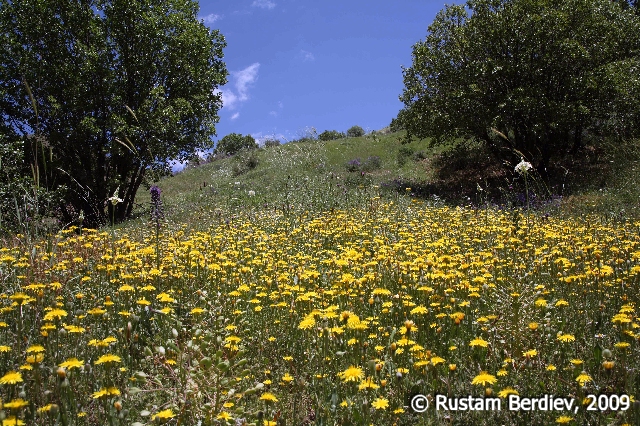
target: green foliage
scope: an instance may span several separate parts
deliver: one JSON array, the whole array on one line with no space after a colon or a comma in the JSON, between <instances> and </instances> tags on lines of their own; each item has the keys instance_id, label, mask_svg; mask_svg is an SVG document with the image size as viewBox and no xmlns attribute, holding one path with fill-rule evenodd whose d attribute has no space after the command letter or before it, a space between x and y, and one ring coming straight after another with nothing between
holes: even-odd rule
<instances>
[{"instance_id":1,"label":"green foliage","mask_svg":"<svg viewBox=\"0 0 640 426\"><path fill-rule=\"evenodd\" d=\"M363 128L357 125L356 125L354 126L353 126L347 130L347 137L360 137L365 135L365 132Z\"/></svg>"},{"instance_id":2,"label":"green foliage","mask_svg":"<svg viewBox=\"0 0 640 426\"><path fill-rule=\"evenodd\" d=\"M55 191L49 191L39 184L39 173L37 168L33 169L34 175L29 179L24 168L24 144L17 141L9 141L0 134L0 233L21 233L31 237L36 237L43 233L59 229L61 216L60 209L62 205L61 201L66 188L62 185Z\"/></svg>"},{"instance_id":3,"label":"green foliage","mask_svg":"<svg viewBox=\"0 0 640 426\"><path fill-rule=\"evenodd\" d=\"M414 150L409 147L403 146L399 149L397 156L397 162L399 167L403 167L407 162L414 154Z\"/></svg>"},{"instance_id":4,"label":"green foliage","mask_svg":"<svg viewBox=\"0 0 640 426\"><path fill-rule=\"evenodd\" d=\"M346 163L346 170L349 172L353 172L360 171L362 166L362 164L359 158L357 158L351 160Z\"/></svg>"},{"instance_id":5,"label":"green foliage","mask_svg":"<svg viewBox=\"0 0 640 426\"><path fill-rule=\"evenodd\" d=\"M382 161L380 157L376 156L369 156L364 162L362 166L362 170L366 172L371 172L380 169L382 166Z\"/></svg>"},{"instance_id":6,"label":"green foliage","mask_svg":"<svg viewBox=\"0 0 640 426\"><path fill-rule=\"evenodd\" d=\"M264 148L269 148L278 146L281 144L279 140L275 139L266 139L263 144Z\"/></svg>"},{"instance_id":7,"label":"green foliage","mask_svg":"<svg viewBox=\"0 0 640 426\"><path fill-rule=\"evenodd\" d=\"M255 149L244 148L238 153L236 157L236 161L232 168L233 176L238 176L256 168L259 164L259 160Z\"/></svg>"},{"instance_id":8,"label":"green foliage","mask_svg":"<svg viewBox=\"0 0 640 426\"><path fill-rule=\"evenodd\" d=\"M323 141L327 141L340 139L345 137L345 133L339 132L335 130L325 130L325 131L321 133L318 137L319 140Z\"/></svg>"},{"instance_id":9,"label":"green foliage","mask_svg":"<svg viewBox=\"0 0 640 426\"><path fill-rule=\"evenodd\" d=\"M243 135L235 133L230 133L232 134L227 135L220 140L216 146L214 153L219 154L233 155L237 153L243 149L250 149L248 150L259 148L254 138L250 135Z\"/></svg>"},{"instance_id":10,"label":"green foliage","mask_svg":"<svg viewBox=\"0 0 640 426\"><path fill-rule=\"evenodd\" d=\"M226 40L218 31L211 31L197 19L198 6L195 0L111 0L19 2L0 0L0 76L2 117L0 129L10 127L19 135L26 136L39 132L51 147L50 178L46 184L49 189L65 184L71 189L66 199L78 209L84 209L89 223L98 224L113 216L118 220L130 215L137 190L143 182L169 172L171 159L188 160L196 150L212 148L211 138L222 102L218 87L226 82L227 71L221 59ZM116 205L105 203L117 187L122 202Z\"/></svg>"},{"instance_id":11,"label":"green foliage","mask_svg":"<svg viewBox=\"0 0 640 426\"><path fill-rule=\"evenodd\" d=\"M413 45L413 65L403 70L405 87L401 99L405 106L396 119L408 132L408 136L433 136L436 143L463 138L474 138L484 142L499 157L518 161L522 155L543 171L552 157L576 152L594 137L608 134L623 137L637 135L640 130L640 81L637 77L640 64L640 21L631 10L623 10L618 3L607 0L470 0L464 5L452 5L439 12L425 39Z\"/></svg>"},{"instance_id":12,"label":"green foliage","mask_svg":"<svg viewBox=\"0 0 640 426\"><path fill-rule=\"evenodd\" d=\"M393 118L391 121L389 128L390 132L397 132L403 130L404 130L402 122L397 118Z\"/></svg>"}]
</instances>

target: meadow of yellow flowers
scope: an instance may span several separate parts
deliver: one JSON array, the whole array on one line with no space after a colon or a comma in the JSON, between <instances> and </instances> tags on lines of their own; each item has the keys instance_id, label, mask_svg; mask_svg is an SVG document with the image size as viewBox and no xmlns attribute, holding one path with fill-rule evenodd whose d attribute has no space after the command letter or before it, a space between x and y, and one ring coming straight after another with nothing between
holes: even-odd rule
<instances>
[{"instance_id":1,"label":"meadow of yellow flowers","mask_svg":"<svg viewBox=\"0 0 640 426\"><path fill-rule=\"evenodd\" d=\"M174 228L101 231L71 228L33 246L21 242L0 249L0 391L2 424L31 425L254 424L258 425L347 424L521 424L639 424L640 313L640 222L609 222L593 217L562 219L502 211L428 206L424 203L379 202L375 207L286 215L269 211L248 214L196 229L186 225ZM547 394L576 399L575 411L444 411L432 406L422 414L411 409L410 400L415 394L506 398L510 395L535 397ZM589 395L629 395L629 408L589 410Z\"/></svg>"}]
</instances>

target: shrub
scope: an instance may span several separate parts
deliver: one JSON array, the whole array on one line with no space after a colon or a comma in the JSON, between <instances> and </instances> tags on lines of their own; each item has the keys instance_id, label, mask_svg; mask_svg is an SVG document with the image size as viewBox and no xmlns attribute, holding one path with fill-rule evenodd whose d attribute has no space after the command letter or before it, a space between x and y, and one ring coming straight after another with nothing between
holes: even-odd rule
<instances>
[{"instance_id":1,"label":"shrub","mask_svg":"<svg viewBox=\"0 0 640 426\"><path fill-rule=\"evenodd\" d=\"M399 166L401 167L405 165L410 157L414 154L414 150L408 147L404 146L399 149L397 157L397 161Z\"/></svg>"},{"instance_id":2,"label":"shrub","mask_svg":"<svg viewBox=\"0 0 640 426\"><path fill-rule=\"evenodd\" d=\"M318 137L319 140L323 141L327 141L340 139L345 137L345 133L339 132L335 130L325 130L325 131L321 133Z\"/></svg>"},{"instance_id":3,"label":"shrub","mask_svg":"<svg viewBox=\"0 0 640 426\"><path fill-rule=\"evenodd\" d=\"M400 120L397 118L393 118L391 122L389 128L388 126L389 132L397 132L405 129L404 128L404 127Z\"/></svg>"},{"instance_id":4,"label":"shrub","mask_svg":"<svg viewBox=\"0 0 640 426\"><path fill-rule=\"evenodd\" d=\"M269 148L273 147L278 146L281 144L279 140L273 139L266 139L264 142L264 146L265 148Z\"/></svg>"},{"instance_id":5,"label":"shrub","mask_svg":"<svg viewBox=\"0 0 640 426\"><path fill-rule=\"evenodd\" d=\"M362 166L362 170L368 172L379 169L381 168L382 164L380 157L376 156L369 156Z\"/></svg>"},{"instance_id":6,"label":"shrub","mask_svg":"<svg viewBox=\"0 0 640 426\"><path fill-rule=\"evenodd\" d=\"M251 149L244 149L237 154L237 160L232 168L232 172L234 176L238 176L248 172L249 171L256 168L259 163L259 161L255 150Z\"/></svg>"},{"instance_id":7,"label":"shrub","mask_svg":"<svg viewBox=\"0 0 640 426\"><path fill-rule=\"evenodd\" d=\"M346 167L347 171L351 172L355 172L360 170L362 164L360 160L361 159L354 159L347 162Z\"/></svg>"},{"instance_id":8,"label":"shrub","mask_svg":"<svg viewBox=\"0 0 640 426\"><path fill-rule=\"evenodd\" d=\"M424 151L417 151L413 156L413 157L415 161L419 161L427 159L428 157L427 153Z\"/></svg>"},{"instance_id":9,"label":"shrub","mask_svg":"<svg viewBox=\"0 0 640 426\"><path fill-rule=\"evenodd\" d=\"M363 128L357 125L356 125L354 126L353 126L347 130L347 137L359 137L364 136L365 132Z\"/></svg>"},{"instance_id":10,"label":"shrub","mask_svg":"<svg viewBox=\"0 0 640 426\"><path fill-rule=\"evenodd\" d=\"M36 177L29 178L25 169L22 143L18 141L8 141L0 135L0 233L26 233L33 236L43 232L49 232L60 226L62 200L66 191L66 187L61 186L54 190L48 190L39 184ZM77 219L77 214L72 216Z\"/></svg>"},{"instance_id":11,"label":"shrub","mask_svg":"<svg viewBox=\"0 0 640 426\"><path fill-rule=\"evenodd\" d=\"M243 136L242 134L232 133L222 138L218 143L214 151L215 154L222 153L229 155L233 155L237 153L242 149L254 149L259 148L254 138L250 135Z\"/></svg>"}]
</instances>

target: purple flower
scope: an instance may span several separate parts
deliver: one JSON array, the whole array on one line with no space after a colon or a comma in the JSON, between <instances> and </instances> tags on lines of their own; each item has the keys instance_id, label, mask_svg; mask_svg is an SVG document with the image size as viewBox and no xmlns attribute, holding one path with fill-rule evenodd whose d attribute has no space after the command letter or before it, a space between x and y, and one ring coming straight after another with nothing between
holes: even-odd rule
<instances>
[{"instance_id":1,"label":"purple flower","mask_svg":"<svg viewBox=\"0 0 640 426\"><path fill-rule=\"evenodd\" d=\"M159 226L159 220L164 217L163 212L163 208L161 198L161 191L159 187L154 185L150 187L151 201L151 213L152 217L156 222L156 226Z\"/></svg>"},{"instance_id":2,"label":"purple flower","mask_svg":"<svg viewBox=\"0 0 640 426\"><path fill-rule=\"evenodd\" d=\"M152 199L152 201L154 204L160 201L160 198L161 192L160 188L154 185L150 187L150 192Z\"/></svg>"}]
</instances>

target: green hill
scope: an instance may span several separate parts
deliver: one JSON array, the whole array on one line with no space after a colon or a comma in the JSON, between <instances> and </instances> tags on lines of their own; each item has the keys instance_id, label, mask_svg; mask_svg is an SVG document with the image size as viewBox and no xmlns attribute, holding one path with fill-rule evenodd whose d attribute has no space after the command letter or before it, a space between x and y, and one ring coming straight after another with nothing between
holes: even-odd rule
<instances>
[{"instance_id":1,"label":"green hill","mask_svg":"<svg viewBox=\"0 0 640 426\"><path fill-rule=\"evenodd\" d=\"M406 144L402 143L403 132L390 133L382 131L357 138L347 138L330 141L308 140L243 152L231 157L203 161L156 183L162 189L166 218L175 223L208 223L213 218L225 218L241 209L287 211L313 211L366 205L375 197L396 197L405 195L458 205L463 204L481 207L488 205L515 206L525 207L525 191L529 191L531 206L547 212L574 214L591 213L635 217L638 211L638 196L636 170L638 151L635 143L622 148L594 152L587 150L582 156L574 159L571 169L558 164L553 186L543 184L542 179L530 176L525 189L524 180L513 171L513 165L496 165L481 147L465 144L461 147L430 147L429 140L416 140ZM139 191L137 216L145 216L150 198L147 192Z\"/></svg>"},{"instance_id":2,"label":"green hill","mask_svg":"<svg viewBox=\"0 0 640 426\"><path fill-rule=\"evenodd\" d=\"M427 140L416 141L405 145L401 144L402 133L373 133L366 136L357 138L347 138L325 142L316 140L290 143L246 152L241 152L234 156L221 159L213 159L197 166L190 166L180 172L157 183L162 188L167 216L178 222L209 217L213 214L229 214L239 207L253 208L295 209L335 208L356 205L366 201L372 196L395 193L396 181L428 182L432 175L429 159L439 152L440 148L430 148ZM137 201L141 207L149 203L148 193L141 191Z\"/></svg>"}]
</instances>

